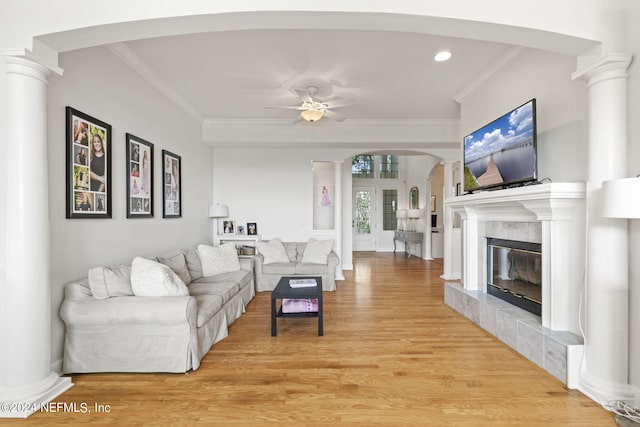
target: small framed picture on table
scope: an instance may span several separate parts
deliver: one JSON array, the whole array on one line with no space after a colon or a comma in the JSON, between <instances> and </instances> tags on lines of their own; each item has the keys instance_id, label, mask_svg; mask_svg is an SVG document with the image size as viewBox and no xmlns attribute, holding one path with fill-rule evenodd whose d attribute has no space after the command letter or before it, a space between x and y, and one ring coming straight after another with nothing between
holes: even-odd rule
<instances>
[{"instance_id":1,"label":"small framed picture on table","mask_svg":"<svg viewBox=\"0 0 640 427\"><path fill-rule=\"evenodd\" d=\"M236 232L235 221L231 220L224 220L223 223L223 235L231 235L236 234Z\"/></svg>"},{"instance_id":2,"label":"small framed picture on table","mask_svg":"<svg viewBox=\"0 0 640 427\"><path fill-rule=\"evenodd\" d=\"M250 235L257 235L257 224L255 223L247 223L247 234Z\"/></svg>"}]
</instances>

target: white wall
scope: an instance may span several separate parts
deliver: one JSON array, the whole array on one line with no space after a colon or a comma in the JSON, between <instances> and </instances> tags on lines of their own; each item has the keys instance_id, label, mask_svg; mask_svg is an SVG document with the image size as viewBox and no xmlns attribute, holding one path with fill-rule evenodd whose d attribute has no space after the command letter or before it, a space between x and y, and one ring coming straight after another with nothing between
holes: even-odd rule
<instances>
[{"instance_id":1,"label":"white wall","mask_svg":"<svg viewBox=\"0 0 640 427\"><path fill-rule=\"evenodd\" d=\"M63 296L63 284L87 276L87 270L96 266L130 262L135 255L154 256L211 239L211 222L207 216L207 209L212 197L211 148L200 142L200 125L175 106L118 59L107 48L95 48L62 54L59 60L65 75L51 77L49 84L48 113L49 167L49 192L51 235L52 296L52 361L62 357L64 327L58 315ZM65 106L71 106L112 125L112 219L65 219ZM154 144L154 219L126 219L125 136L127 131ZM181 219L162 219L162 188L160 161L162 148L182 156L182 171L183 215Z\"/></svg>"}]
</instances>

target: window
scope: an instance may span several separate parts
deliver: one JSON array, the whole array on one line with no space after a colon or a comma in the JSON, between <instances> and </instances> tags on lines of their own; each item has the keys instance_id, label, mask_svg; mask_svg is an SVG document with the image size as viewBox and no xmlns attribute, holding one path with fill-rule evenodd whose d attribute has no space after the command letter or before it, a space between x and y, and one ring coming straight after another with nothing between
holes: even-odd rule
<instances>
[{"instance_id":1,"label":"window","mask_svg":"<svg viewBox=\"0 0 640 427\"><path fill-rule=\"evenodd\" d=\"M398 156L394 155L384 155L380 157L380 178L385 179L398 179Z\"/></svg>"},{"instance_id":2,"label":"window","mask_svg":"<svg viewBox=\"0 0 640 427\"><path fill-rule=\"evenodd\" d=\"M366 235L371 234L371 214L372 191L358 191L356 194L355 225L356 233L360 235Z\"/></svg>"},{"instance_id":3,"label":"window","mask_svg":"<svg viewBox=\"0 0 640 427\"><path fill-rule=\"evenodd\" d=\"M397 222L396 215L398 194L398 190L392 190L388 189L383 191L383 230L387 231L390 230L397 230Z\"/></svg>"},{"instance_id":4,"label":"window","mask_svg":"<svg viewBox=\"0 0 640 427\"><path fill-rule=\"evenodd\" d=\"M352 158L352 177L361 179L366 178L374 178L374 155L358 155L353 157Z\"/></svg>"}]
</instances>

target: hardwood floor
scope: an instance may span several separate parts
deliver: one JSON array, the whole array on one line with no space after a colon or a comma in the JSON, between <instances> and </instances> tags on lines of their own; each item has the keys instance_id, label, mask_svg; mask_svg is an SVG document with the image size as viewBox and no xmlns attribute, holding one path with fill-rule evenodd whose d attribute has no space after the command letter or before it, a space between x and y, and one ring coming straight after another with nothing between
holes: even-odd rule
<instances>
[{"instance_id":1,"label":"hardwood floor","mask_svg":"<svg viewBox=\"0 0 640 427\"><path fill-rule=\"evenodd\" d=\"M270 293L258 293L246 312L231 328L230 336L213 347L198 370L187 374L89 374L72 376L75 386L55 400L76 405L79 410L84 402L92 413L36 413L23 422L0 420L0 425L69 425L91 423L106 425L272 425L439 426L615 426L614 416L577 391L567 389L562 383L444 304L441 260L428 262L414 257L407 259L403 253L355 253L353 271L345 272L347 281L338 282L338 291L324 294L325 313L324 336L318 338L316 319L278 319L278 337L270 337ZM94 404L109 405L109 412L96 413Z\"/></svg>"}]
</instances>

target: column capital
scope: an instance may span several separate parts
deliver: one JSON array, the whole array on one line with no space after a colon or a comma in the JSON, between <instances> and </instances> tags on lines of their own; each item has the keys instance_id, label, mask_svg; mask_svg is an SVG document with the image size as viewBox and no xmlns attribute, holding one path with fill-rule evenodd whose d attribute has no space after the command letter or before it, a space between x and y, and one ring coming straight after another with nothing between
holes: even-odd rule
<instances>
[{"instance_id":1,"label":"column capital","mask_svg":"<svg viewBox=\"0 0 640 427\"><path fill-rule=\"evenodd\" d=\"M572 80L584 79L590 85L613 78L628 78L626 71L632 61L633 55L625 53L614 53L599 58L584 65L575 71L572 75Z\"/></svg>"},{"instance_id":2,"label":"column capital","mask_svg":"<svg viewBox=\"0 0 640 427\"><path fill-rule=\"evenodd\" d=\"M4 55L4 59L7 65L7 74L17 74L38 79L42 81L46 84L48 84L48 79L52 72L46 67L35 61L24 57L8 55Z\"/></svg>"}]
</instances>

